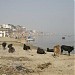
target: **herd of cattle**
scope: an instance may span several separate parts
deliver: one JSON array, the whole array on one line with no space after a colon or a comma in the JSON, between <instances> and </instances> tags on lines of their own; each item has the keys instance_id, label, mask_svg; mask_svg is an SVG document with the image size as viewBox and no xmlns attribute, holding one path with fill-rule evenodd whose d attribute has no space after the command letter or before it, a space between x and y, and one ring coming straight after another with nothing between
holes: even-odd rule
<instances>
[{"instance_id":1,"label":"herd of cattle","mask_svg":"<svg viewBox=\"0 0 75 75\"><path fill-rule=\"evenodd\" d=\"M71 53L73 49L74 51L74 47L72 46L68 46L64 45L60 46L61 45L56 45L56 47L55 45L53 49L51 49L47 48L47 52L54 52L54 56L59 56L59 54L63 54L63 50L66 51L68 51L68 55L70 56L70 51ZM37 52L39 54L47 54L44 52L46 51L38 47Z\"/></svg>"},{"instance_id":2,"label":"herd of cattle","mask_svg":"<svg viewBox=\"0 0 75 75\"><path fill-rule=\"evenodd\" d=\"M64 45L60 46L61 45L56 45L56 47L55 45L53 49L46 48L48 49L46 51L49 52L53 52L54 54L52 55L57 56L59 56L59 54L63 54L63 50L66 51L68 51L68 55L70 56L70 51L71 53L73 49L74 51L74 46L68 46ZM13 44L9 44L8 47L8 49L9 47L8 52L11 53L15 52L15 47L14 49ZM37 53L40 54L46 54L46 53L45 50L39 47L37 49ZM23 50L27 50L31 49L29 45L28 47L25 43L23 46ZM4 43L3 41L2 46L5 51L7 43L5 42Z\"/></svg>"}]
</instances>

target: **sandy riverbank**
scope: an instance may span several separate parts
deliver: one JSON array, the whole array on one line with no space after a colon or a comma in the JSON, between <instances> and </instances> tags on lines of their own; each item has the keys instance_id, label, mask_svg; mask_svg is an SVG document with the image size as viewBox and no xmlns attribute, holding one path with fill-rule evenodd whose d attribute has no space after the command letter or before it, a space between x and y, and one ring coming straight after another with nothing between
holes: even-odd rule
<instances>
[{"instance_id":1,"label":"sandy riverbank","mask_svg":"<svg viewBox=\"0 0 75 75\"><path fill-rule=\"evenodd\" d=\"M20 43L21 41L18 43L16 41L16 45L14 41L13 44L13 45L16 51L13 53L8 53L8 48L5 49L7 50L3 50L2 46L0 44L0 75L75 75L75 63L74 65L75 61L75 54L71 54L71 56L65 55L60 55L59 57L55 57L55 59L52 55L53 53L46 52L46 54L38 54L37 55L36 50L37 49L33 48L32 49L27 51L23 50L23 45L22 43L24 42ZM11 41L8 43L13 43L11 42L12 40L12 39L8 40ZM2 41L1 37L0 40L1 41ZM6 39L3 40L6 41L7 37Z\"/></svg>"}]
</instances>

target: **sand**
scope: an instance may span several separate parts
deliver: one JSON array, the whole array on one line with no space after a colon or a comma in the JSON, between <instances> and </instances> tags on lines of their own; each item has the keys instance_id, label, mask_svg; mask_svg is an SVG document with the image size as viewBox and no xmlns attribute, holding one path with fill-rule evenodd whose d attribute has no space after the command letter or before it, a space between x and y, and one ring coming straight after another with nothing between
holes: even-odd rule
<instances>
[{"instance_id":1,"label":"sand","mask_svg":"<svg viewBox=\"0 0 75 75\"><path fill-rule=\"evenodd\" d=\"M13 53L8 53L8 49L7 46L5 50L4 51L1 45L0 46L0 75L75 75L75 63L74 65L75 61L75 54L71 54L71 56L66 55L68 54L63 55L59 55L59 58L58 56L54 57L53 58L53 53L51 52L46 52L46 54L37 54L36 51L37 51L36 48L32 47L31 50L25 51L27 50L23 50L23 45L24 41L22 40L18 40L6 38L0 38L0 42L6 41L8 43L6 44L13 43L13 47L15 48L15 52Z\"/></svg>"}]
</instances>

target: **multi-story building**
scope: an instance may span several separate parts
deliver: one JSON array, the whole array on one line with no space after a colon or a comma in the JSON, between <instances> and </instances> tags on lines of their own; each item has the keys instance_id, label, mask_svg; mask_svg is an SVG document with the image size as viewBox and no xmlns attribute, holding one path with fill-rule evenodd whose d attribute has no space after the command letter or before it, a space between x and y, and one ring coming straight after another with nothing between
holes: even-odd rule
<instances>
[{"instance_id":1,"label":"multi-story building","mask_svg":"<svg viewBox=\"0 0 75 75\"><path fill-rule=\"evenodd\" d=\"M0 37L8 37L10 34L11 30L8 28L0 28Z\"/></svg>"},{"instance_id":2,"label":"multi-story building","mask_svg":"<svg viewBox=\"0 0 75 75\"><path fill-rule=\"evenodd\" d=\"M11 25L7 24L3 24L2 26L3 28L7 28L11 29Z\"/></svg>"},{"instance_id":3,"label":"multi-story building","mask_svg":"<svg viewBox=\"0 0 75 75\"><path fill-rule=\"evenodd\" d=\"M2 24L4 25L0 25L0 37L8 37L6 36L11 37L18 37L19 38L27 36L26 35L26 28L19 25L15 26L11 24Z\"/></svg>"},{"instance_id":4,"label":"multi-story building","mask_svg":"<svg viewBox=\"0 0 75 75\"><path fill-rule=\"evenodd\" d=\"M7 24L2 24L4 25L0 25L0 37L5 37L10 35L11 31L11 26Z\"/></svg>"}]
</instances>

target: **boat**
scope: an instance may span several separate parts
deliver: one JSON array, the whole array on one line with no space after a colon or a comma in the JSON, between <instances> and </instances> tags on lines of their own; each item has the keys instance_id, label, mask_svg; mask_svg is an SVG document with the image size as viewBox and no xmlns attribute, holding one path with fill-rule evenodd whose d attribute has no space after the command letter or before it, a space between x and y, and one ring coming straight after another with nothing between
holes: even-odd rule
<instances>
[{"instance_id":1,"label":"boat","mask_svg":"<svg viewBox=\"0 0 75 75\"><path fill-rule=\"evenodd\" d=\"M65 39L65 37L62 37L62 39Z\"/></svg>"},{"instance_id":2,"label":"boat","mask_svg":"<svg viewBox=\"0 0 75 75\"><path fill-rule=\"evenodd\" d=\"M30 36L25 40L30 41L34 41L36 40L32 37Z\"/></svg>"}]
</instances>

